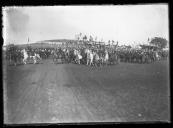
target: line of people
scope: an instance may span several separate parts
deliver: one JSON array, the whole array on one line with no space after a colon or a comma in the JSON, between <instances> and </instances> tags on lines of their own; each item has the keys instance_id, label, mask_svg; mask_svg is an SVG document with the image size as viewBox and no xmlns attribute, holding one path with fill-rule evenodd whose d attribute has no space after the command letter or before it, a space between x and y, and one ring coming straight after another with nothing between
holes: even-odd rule
<instances>
[{"instance_id":1,"label":"line of people","mask_svg":"<svg viewBox=\"0 0 173 128\"><path fill-rule=\"evenodd\" d=\"M135 63L141 63L141 64L145 63L149 63L164 59L167 59L168 57L169 52L167 51L159 50L153 51L155 50L140 49L136 49L128 48L130 49L114 48L87 48L81 47L83 48L64 48L63 51L60 47L56 52L58 54L60 54L61 58L65 60L63 61L66 62L65 59L71 62L74 62L79 64L94 65L101 65L116 64L120 62ZM58 58L58 56L54 57L57 58ZM55 52L54 54L56 55ZM59 52L60 51L62 52Z\"/></svg>"},{"instance_id":2,"label":"line of people","mask_svg":"<svg viewBox=\"0 0 173 128\"><path fill-rule=\"evenodd\" d=\"M85 46L81 47L69 47L49 48L35 48L29 47L31 48L26 48L26 53L27 51L28 56L34 56L34 54L38 54L42 59L46 59L51 58L55 63L59 61L63 63L73 63L89 65L93 66L97 66L113 64L118 64L119 62L138 63L150 63L161 59L165 59L168 58L168 51L158 50L157 51L142 49L123 48L117 47L113 47L115 48L100 46L101 47L95 46ZM20 48L16 46L12 46L14 47L9 47L6 52L6 58L7 60L11 60L15 62L19 62L20 60L24 58L24 54L21 52L23 48Z\"/></svg>"}]
</instances>

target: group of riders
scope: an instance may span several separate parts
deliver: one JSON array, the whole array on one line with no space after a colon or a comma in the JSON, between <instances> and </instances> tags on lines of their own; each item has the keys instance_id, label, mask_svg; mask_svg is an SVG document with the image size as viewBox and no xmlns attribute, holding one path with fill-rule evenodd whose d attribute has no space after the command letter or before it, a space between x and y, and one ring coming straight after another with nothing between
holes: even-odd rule
<instances>
[{"instance_id":1,"label":"group of riders","mask_svg":"<svg viewBox=\"0 0 173 128\"><path fill-rule=\"evenodd\" d=\"M9 47L6 51L6 59L14 62L15 66L18 63L22 63L26 64L30 62L31 61L35 64L40 62L43 59L52 59L54 63L73 63L86 65L93 66L99 66L110 65L119 64L120 62L139 63L150 63L158 60L165 59L168 57L168 52L166 51L161 50L145 49L122 48L121 48L117 46L112 47L98 46L93 46L73 47L67 47L47 48L34 48L30 47L26 48L20 48L14 45L13 47Z\"/></svg>"},{"instance_id":2,"label":"group of riders","mask_svg":"<svg viewBox=\"0 0 173 128\"><path fill-rule=\"evenodd\" d=\"M117 54L118 54L121 60L121 62L139 63L149 63L154 62L158 60L167 59L168 57L169 52L167 51L161 50L145 49L119 49L118 51L117 49Z\"/></svg>"}]
</instances>

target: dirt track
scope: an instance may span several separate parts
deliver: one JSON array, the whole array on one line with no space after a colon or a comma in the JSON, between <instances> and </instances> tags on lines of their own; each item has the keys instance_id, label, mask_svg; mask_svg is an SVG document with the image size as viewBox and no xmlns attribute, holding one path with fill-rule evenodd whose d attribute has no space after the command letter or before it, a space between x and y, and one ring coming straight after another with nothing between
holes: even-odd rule
<instances>
[{"instance_id":1,"label":"dirt track","mask_svg":"<svg viewBox=\"0 0 173 128\"><path fill-rule=\"evenodd\" d=\"M4 72L5 86L4 85L5 103L5 109L4 107L5 115L5 123L52 123L75 122L100 122L104 121L108 122L113 121L113 122L140 121L169 121L169 95L168 64L166 61L156 62L152 64L129 64L123 63L119 65L99 68L89 67L83 65L67 64L57 64L59 65L52 64L52 60L44 60L42 64L32 65L34 64L15 66L8 66Z\"/></svg>"}]
</instances>

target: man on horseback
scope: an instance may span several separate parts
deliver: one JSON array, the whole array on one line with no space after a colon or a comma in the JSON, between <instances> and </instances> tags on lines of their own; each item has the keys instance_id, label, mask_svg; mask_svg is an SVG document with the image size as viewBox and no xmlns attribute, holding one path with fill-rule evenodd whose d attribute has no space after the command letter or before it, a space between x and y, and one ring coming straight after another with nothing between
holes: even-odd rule
<instances>
[{"instance_id":1,"label":"man on horseback","mask_svg":"<svg viewBox=\"0 0 173 128\"><path fill-rule=\"evenodd\" d=\"M75 59L76 63L80 64L80 59L81 61L82 57L79 50L75 49L74 51Z\"/></svg>"},{"instance_id":2,"label":"man on horseback","mask_svg":"<svg viewBox=\"0 0 173 128\"><path fill-rule=\"evenodd\" d=\"M28 52L25 50L27 49L24 49L20 52L23 53L23 63L26 64L27 64L28 59L32 59L34 62L35 65L37 63L37 59L41 60L40 56L38 55L40 54L35 53L32 49L28 55Z\"/></svg>"},{"instance_id":3,"label":"man on horseback","mask_svg":"<svg viewBox=\"0 0 173 128\"><path fill-rule=\"evenodd\" d=\"M100 58L98 54L98 51L94 51L93 55L94 53L94 61L93 62L95 66L100 66L100 61L99 63L100 59Z\"/></svg>"},{"instance_id":4,"label":"man on horseback","mask_svg":"<svg viewBox=\"0 0 173 128\"><path fill-rule=\"evenodd\" d=\"M24 59L23 57L23 63L26 64L27 64L27 60L29 56L28 55L26 50L24 49L21 51L23 54Z\"/></svg>"}]
</instances>

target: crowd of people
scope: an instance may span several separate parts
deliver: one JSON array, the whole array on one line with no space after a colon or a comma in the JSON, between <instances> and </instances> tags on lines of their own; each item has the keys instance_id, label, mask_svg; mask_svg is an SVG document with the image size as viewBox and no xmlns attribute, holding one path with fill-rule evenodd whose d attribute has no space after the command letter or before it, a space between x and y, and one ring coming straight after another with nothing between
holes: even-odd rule
<instances>
[{"instance_id":1,"label":"crowd of people","mask_svg":"<svg viewBox=\"0 0 173 128\"><path fill-rule=\"evenodd\" d=\"M151 49L144 49L140 48L140 49L126 47L122 47L118 46L118 44L111 46L100 45L84 44L86 45L66 46L61 46L49 48L41 48L27 47L25 48L27 52L28 56L33 56L35 52L36 53L39 54L40 58L45 59L51 59L56 63L60 62L65 63L73 63L89 65L93 66L97 66L114 64L118 64L119 62L138 63L150 63L159 60L168 58L168 51L166 51L159 49L155 50ZM21 50L24 48L20 48L14 45L11 46L6 49L6 59L12 61L18 62L20 63L23 57Z\"/></svg>"},{"instance_id":2,"label":"crowd of people","mask_svg":"<svg viewBox=\"0 0 173 128\"><path fill-rule=\"evenodd\" d=\"M161 50L145 49L120 49L118 50L117 51L117 52L122 62L138 63L150 63L158 60L167 59L168 55L169 52L167 51Z\"/></svg>"}]
</instances>

